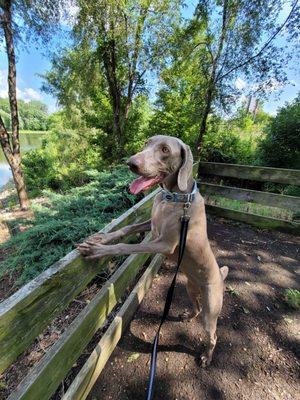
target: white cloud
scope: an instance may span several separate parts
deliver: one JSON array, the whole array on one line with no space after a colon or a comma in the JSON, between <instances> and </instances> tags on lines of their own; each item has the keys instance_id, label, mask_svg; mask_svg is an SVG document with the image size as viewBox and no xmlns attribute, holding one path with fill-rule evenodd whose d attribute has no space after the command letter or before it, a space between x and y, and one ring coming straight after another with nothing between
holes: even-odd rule
<instances>
[{"instance_id":1,"label":"white cloud","mask_svg":"<svg viewBox=\"0 0 300 400\"><path fill-rule=\"evenodd\" d=\"M22 90L18 90L20 91L19 98L21 98L25 101L27 102L31 100L41 100L42 98L41 94L37 91L32 88L26 88Z\"/></svg>"},{"instance_id":2,"label":"white cloud","mask_svg":"<svg viewBox=\"0 0 300 400\"><path fill-rule=\"evenodd\" d=\"M243 79L239 78L238 77L235 81L235 85L236 89L240 90L244 89L247 85L245 81Z\"/></svg>"},{"instance_id":3,"label":"white cloud","mask_svg":"<svg viewBox=\"0 0 300 400\"><path fill-rule=\"evenodd\" d=\"M22 89L21 90L18 86L17 89L17 98L20 99L25 100L23 101L28 102L32 100L42 100L42 97L40 93L34 89L29 87ZM0 97L3 98L7 98L8 96L7 72L7 71L8 70L0 70Z\"/></svg>"}]
</instances>

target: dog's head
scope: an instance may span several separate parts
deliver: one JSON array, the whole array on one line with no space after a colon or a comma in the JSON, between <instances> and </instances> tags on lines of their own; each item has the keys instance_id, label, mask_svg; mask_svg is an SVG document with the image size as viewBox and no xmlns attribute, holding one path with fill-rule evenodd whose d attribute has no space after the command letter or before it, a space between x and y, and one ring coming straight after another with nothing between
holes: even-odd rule
<instances>
[{"instance_id":1,"label":"dog's head","mask_svg":"<svg viewBox=\"0 0 300 400\"><path fill-rule=\"evenodd\" d=\"M169 136L157 135L149 139L146 143L142 151L129 158L127 164L131 171L141 176L133 182L130 187L131 193L135 194L148 189L173 177L177 179L177 184L180 191L186 192L188 187L188 183L192 176L193 157L191 152L190 147L177 138Z\"/></svg>"}]
</instances>

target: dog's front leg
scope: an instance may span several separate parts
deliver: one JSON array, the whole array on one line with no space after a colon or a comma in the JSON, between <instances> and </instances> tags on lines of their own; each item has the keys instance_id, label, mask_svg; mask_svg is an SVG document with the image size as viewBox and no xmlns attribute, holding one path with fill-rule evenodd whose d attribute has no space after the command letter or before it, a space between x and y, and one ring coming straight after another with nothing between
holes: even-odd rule
<instances>
[{"instance_id":1,"label":"dog's front leg","mask_svg":"<svg viewBox=\"0 0 300 400\"><path fill-rule=\"evenodd\" d=\"M97 259L109 255L121 255L143 253L160 253L168 255L172 254L175 250L176 244L168 243L159 238L155 240L148 242L144 242L137 244L129 244L121 243L113 245L107 245L91 243L88 241L79 245L78 248L81 254L88 259Z\"/></svg>"},{"instance_id":2,"label":"dog's front leg","mask_svg":"<svg viewBox=\"0 0 300 400\"><path fill-rule=\"evenodd\" d=\"M137 224L129 225L119 229L119 230L113 232L105 233L97 233L86 239L84 243L88 243L87 242L95 244L107 244L111 242L122 238L125 236L135 233L150 231L151 229L151 219L144 222Z\"/></svg>"}]
</instances>

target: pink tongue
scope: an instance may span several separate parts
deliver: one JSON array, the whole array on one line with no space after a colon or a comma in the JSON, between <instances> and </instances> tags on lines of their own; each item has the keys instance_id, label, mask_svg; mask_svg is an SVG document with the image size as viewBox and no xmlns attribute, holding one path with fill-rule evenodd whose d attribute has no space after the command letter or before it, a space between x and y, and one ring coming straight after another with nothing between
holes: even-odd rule
<instances>
[{"instance_id":1,"label":"pink tongue","mask_svg":"<svg viewBox=\"0 0 300 400\"><path fill-rule=\"evenodd\" d=\"M162 176L158 176L153 178L149 178L141 176L133 181L130 186L130 192L135 195L147 189L148 189L161 181L162 181L163 177Z\"/></svg>"}]
</instances>

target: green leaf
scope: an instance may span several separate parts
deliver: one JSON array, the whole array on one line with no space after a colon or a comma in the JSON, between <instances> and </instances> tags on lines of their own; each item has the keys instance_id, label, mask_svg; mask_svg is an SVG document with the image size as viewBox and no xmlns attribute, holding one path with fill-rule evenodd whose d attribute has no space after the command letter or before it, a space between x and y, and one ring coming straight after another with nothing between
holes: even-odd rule
<instances>
[{"instance_id":1,"label":"green leaf","mask_svg":"<svg viewBox=\"0 0 300 400\"><path fill-rule=\"evenodd\" d=\"M140 353L134 353L132 354L128 357L127 362L131 362L130 363L135 361L136 360L140 357Z\"/></svg>"}]
</instances>

